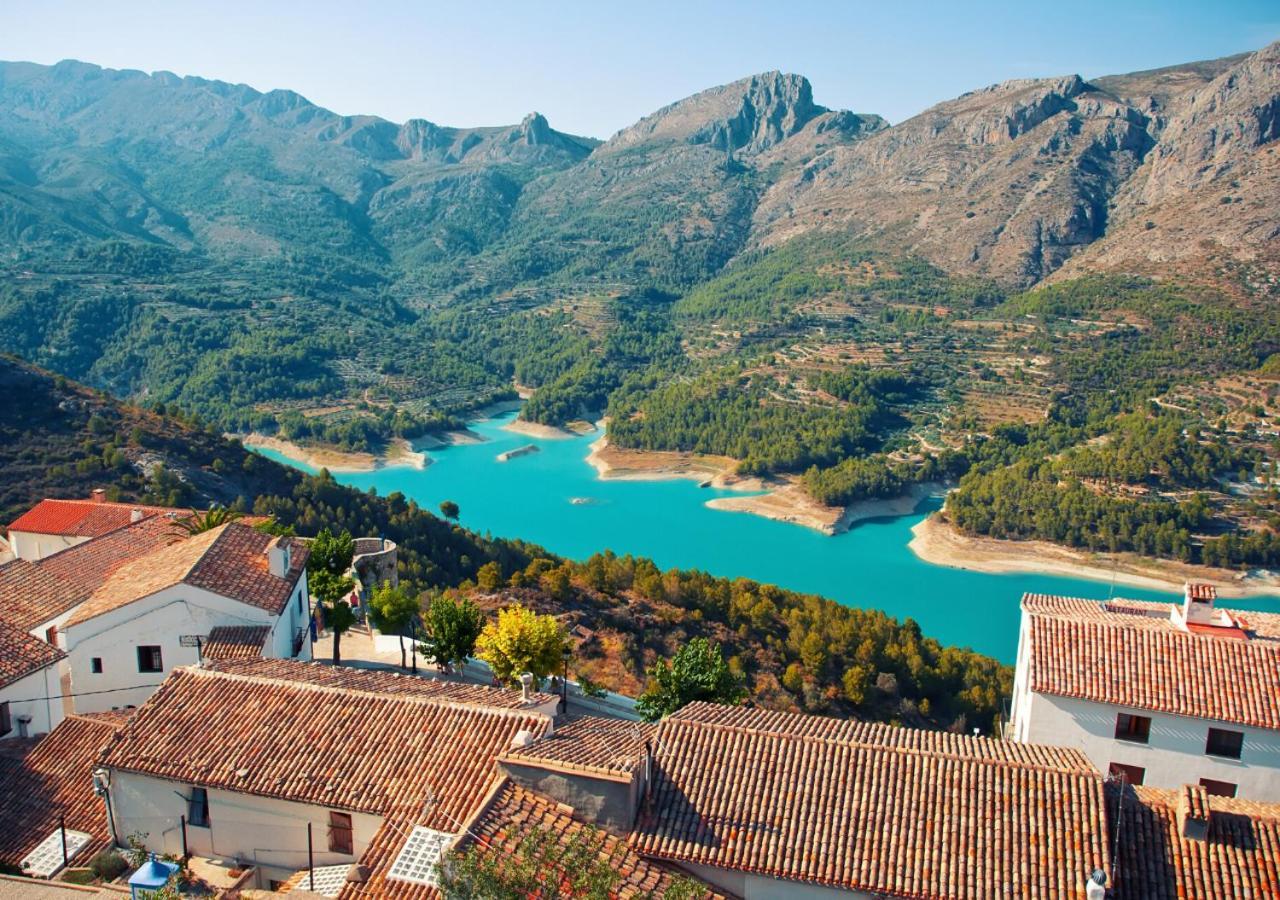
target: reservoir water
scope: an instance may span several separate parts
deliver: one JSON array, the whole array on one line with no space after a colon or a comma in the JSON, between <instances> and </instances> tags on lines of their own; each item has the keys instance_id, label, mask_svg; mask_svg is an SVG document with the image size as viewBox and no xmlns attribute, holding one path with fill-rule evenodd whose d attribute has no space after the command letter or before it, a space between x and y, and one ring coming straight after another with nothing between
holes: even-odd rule
<instances>
[{"instance_id":1,"label":"reservoir water","mask_svg":"<svg viewBox=\"0 0 1280 900\"><path fill-rule=\"evenodd\" d=\"M585 458L598 434L559 440L541 440L502 429L515 412L471 425L486 441L431 450L427 468L390 467L363 473L334 473L339 482L383 495L398 491L433 511L446 499L459 503L462 524L478 532L532 541L578 561L604 549L650 557L662 568L698 568L718 576L745 577L799 591L821 594L848 605L880 609L898 618L914 617L926 634L948 644L968 646L1012 664L1015 656L1021 594L1030 591L1106 599L1111 591L1109 583L1052 576L978 573L924 563L908 549L912 527L939 503L928 500L912 515L858 523L847 533L831 537L803 527L744 513L711 510L704 501L734 492L699 487L693 480L643 481L600 480ZM1114 594L1139 599L1171 600L1174 596L1117 585ZM1229 602L1235 608L1280 610L1280 598ZM534 443L540 449L499 463L496 455ZM273 450L258 449L265 456L306 470Z\"/></svg>"}]
</instances>

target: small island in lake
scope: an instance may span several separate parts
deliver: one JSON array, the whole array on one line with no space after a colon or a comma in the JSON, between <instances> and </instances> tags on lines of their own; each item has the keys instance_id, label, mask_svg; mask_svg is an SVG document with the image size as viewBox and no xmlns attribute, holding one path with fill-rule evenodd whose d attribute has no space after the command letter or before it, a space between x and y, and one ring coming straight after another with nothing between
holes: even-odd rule
<instances>
[{"instance_id":1,"label":"small island in lake","mask_svg":"<svg viewBox=\"0 0 1280 900\"><path fill-rule=\"evenodd\" d=\"M539 452L540 448L535 444L529 444L514 449L497 454L496 458L498 462L505 462L523 456Z\"/></svg>"}]
</instances>

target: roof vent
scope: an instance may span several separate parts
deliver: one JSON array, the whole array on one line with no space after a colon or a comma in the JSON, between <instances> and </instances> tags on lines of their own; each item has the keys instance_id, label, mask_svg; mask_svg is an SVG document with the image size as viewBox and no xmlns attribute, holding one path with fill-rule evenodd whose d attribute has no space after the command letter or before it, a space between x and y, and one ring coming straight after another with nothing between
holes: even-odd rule
<instances>
[{"instance_id":1,"label":"roof vent","mask_svg":"<svg viewBox=\"0 0 1280 900\"><path fill-rule=\"evenodd\" d=\"M106 497L106 491L102 488L93 488L90 493L89 499L91 502L98 503L104 502Z\"/></svg>"},{"instance_id":2,"label":"roof vent","mask_svg":"<svg viewBox=\"0 0 1280 900\"><path fill-rule=\"evenodd\" d=\"M133 523L139 522L143 519L144 515L143 511L135 508L130 511L130 521Z\"/></svg>"},{"instance_id":3,"label":"roof vent","mask_svg":"<svg viewBox=\"0 0 1280 900\"><path fill-rule=\"evenodd\" d=\"M517 749L527 747L533 743L535 739L535 734L528 730L522 729L516 733L512 740L511 749Z\"/></svg>"},{"instance_id":4,"label":"roof vent","mask_svg":"<svg viewBox=\"0 0 1280 900\"><path fill-rule=\"evenodd\" d=\"M1207 839L1211 813L1207 791L1201 785L1187 785L1180 787L1176 815L1179 831L1184 838L1203 841Z\"/></svg>"},{"instance_id":5,"label":"roof vent","mask_svg":"<svg viewBox=\"0 0 1280 900\"><path fill-rule=\"evenodd\" d=\"M522 700L527 703L531 700L531 690L534 680L534 676L529 672L524 672L519 677L522 695Z\"/></svg>"}]
</instances>

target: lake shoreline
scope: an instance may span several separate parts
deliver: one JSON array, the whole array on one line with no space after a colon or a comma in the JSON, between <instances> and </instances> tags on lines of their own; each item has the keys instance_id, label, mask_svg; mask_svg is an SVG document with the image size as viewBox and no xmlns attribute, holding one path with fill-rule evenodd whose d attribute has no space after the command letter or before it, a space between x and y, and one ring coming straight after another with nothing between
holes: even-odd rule
<instances>
[{"instance_id":1,"label":"lake shoreline","mask_svg":"<svg viewBox=\"0 0 1280 900\"><path fill-rule=\"evenodd\" d=\"M923 499L937 494L944 487L939 484L916 485L898 497L863 500L841 507L822 504L809 495L798 476L784 476L767 479L736 474L737 461L728 457L708 456L676 451L641 451L612 447L604 434L590 446L586 462L596 469L597 477L603 480L653 481L675 479L692 479L707 487L744 492L745 496L711 498L703 505L717 511L747 513L773 520L809 528L831 536L845 533L856 523L870 519L912 514Z\"/></svg>"},{"instance_id":2,"label":"lake shoreline","mask_svg":"<svg viewBox=\"0 0 1280 900\"><path fill-rule=\"evenodd\" d=\"M227 435L238 440L248 449L264 448L272 450L293 461L314 469L326 469L334 473L365 473L387 468L408 468L422 470L431 464L430 458L410 441L401 438L393 439L386 454L339 450L335 447L321 445L311 446L303 445L274 436L253 432L243 435Z\"/></svg>"},{"instance_id":3,"label":"lake shoreline","mask_svg":"<svg viewBox=\"0 0 1280 900\"><path fill-rule=\"evenodd\" d=\"M1043 541L1013 541L966 535L947 522L940 512L935 512L913 527L909 549L922 561L933 565L991 574L1019 574L1052 575L1128 586L1148 590L1180 593L1187 580L1214 583L1221 597L1239 599L1273 597L1280 593L1280 577L1273 575L1248 575L1232 570L1202 567L1168 560L1154 560L1129 554L1089 553Z\"/></svg>"}]
</instances>

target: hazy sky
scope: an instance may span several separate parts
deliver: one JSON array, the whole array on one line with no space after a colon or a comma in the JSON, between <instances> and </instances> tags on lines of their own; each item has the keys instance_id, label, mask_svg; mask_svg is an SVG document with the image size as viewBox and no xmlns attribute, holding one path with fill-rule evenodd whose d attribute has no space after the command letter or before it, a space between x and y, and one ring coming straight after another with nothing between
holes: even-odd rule
<instances>
[{"instance_id":1,"label":"hazy sky","mask_svg":"<svg viewBox=\"0 0 1280 900\"><path fill-rule=\"evenodd\" d=\"M1280 40L1280 4L1277 0L1054 2L816 2L812 0L632 2L482 2L241 2L0 0L0 58L50 63L70 57L115 68L164 70L250 84L257 89L290 88L339 113L373 113L399 122L415 116L455 126L512 123L536 108L559 130L604 137L656 108L704 88L774 68L808 75L819 104L881 114L894 123L964 91L1009 78L1080 73L1085 78L1231 54Z\"/></svg>"}]
</instances>

